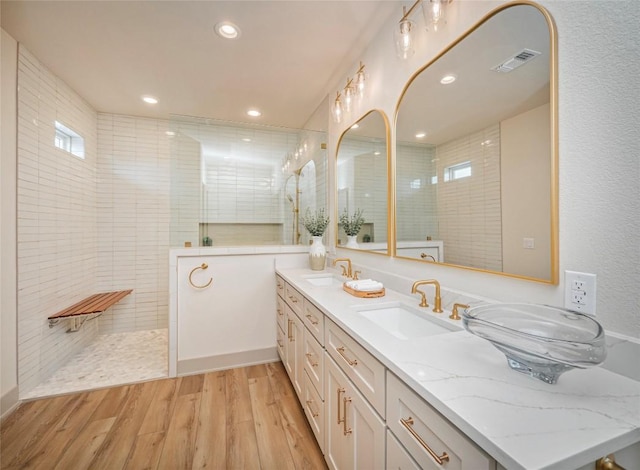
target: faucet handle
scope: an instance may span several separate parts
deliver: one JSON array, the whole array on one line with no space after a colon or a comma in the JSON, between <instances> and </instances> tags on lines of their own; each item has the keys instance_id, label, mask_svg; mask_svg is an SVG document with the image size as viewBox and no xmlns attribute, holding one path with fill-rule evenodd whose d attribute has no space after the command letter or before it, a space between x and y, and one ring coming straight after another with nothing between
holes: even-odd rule
<instances>
[{"instance_id":1,"label":"faucet handle","mask_svg":"<svg viewBox=\"0 0 640 470\"><path fill-rule=\"evenodd\" d=\"M357 280L359 279L358 274L361 274L361 271L360 270L356 270L353 274L352 280L353 278L353 280Z\"/></svg>"},{"instance_id":2,"label":"faucet handle","mask_svg":"<svg viewBox=\"0 0 640 470\"><path fill-rule=\"evenodd\" d=\"M344 277L348 277L348 273L346 267L344 265L340 265L340 266L342 270L341 276L342 275Z\"/></svg>"},{"instance_id":3,"label":"faucet handle","mask_svg":"<svg viewBox=\"0 0 640 470\"><path fill-rule=\"evenodd\" d=\"M455 320L460 320L461 318L458 312L458 308L470 308L470 306L466 304L458 303L454 303L451 315L450 314L449 318Z\"/></svg>"}]
</instances>

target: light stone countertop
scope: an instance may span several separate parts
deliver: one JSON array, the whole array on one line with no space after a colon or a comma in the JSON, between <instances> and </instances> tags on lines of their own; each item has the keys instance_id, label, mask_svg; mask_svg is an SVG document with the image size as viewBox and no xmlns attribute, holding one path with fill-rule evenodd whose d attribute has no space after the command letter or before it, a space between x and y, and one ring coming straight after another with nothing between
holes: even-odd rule
<instances>
[{"instance_id":1,"label":"light stone countertop","mask_svg":"<svg viewBox=\"0 0 640 470\"><path fill-rule=\"evenodd\" d=\"M278 269L277 273L314 303L329 318L341 327L472 440L507 469L536 469L559 470L575 469L594 462L599 458L640 441L640 382L598 367L585 370L572 370L561 375L557 384L551 385L512 370L508 367L505 356L487 341L464 331L461 322L447 319L449 313L435 314L429 308L419 311L438 324L453 330L449 333L415 339L399 339L385 332L357 312L364 306L379 307L401 303L415 309L417 299L387 288L385 297L370 299L357 298L343 291L340 286L316 287L304 278L333 272L319 272L306 269Z\"/></svg>"}]
</instances>

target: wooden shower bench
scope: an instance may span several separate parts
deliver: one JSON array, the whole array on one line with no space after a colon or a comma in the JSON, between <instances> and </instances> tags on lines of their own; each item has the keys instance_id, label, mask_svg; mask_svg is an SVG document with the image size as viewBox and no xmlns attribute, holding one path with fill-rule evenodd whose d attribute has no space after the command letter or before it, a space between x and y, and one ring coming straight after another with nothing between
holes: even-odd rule
<instances>
[{"instance_id":1,"label":"wooden shower bench","mask_svg":"<svg viewBox=\"0 0 640 470\"><path fill-rule=\"evenodd\" d=\"M78 323L78 317L97 313L101 313L131 293L134 290L130 289L129 290L117 291L101 293L92 295L55 314L48 317L50 329L61 319L69 318L73 320L69 331L77 331L84 321Z\"/></svg>"}]
</instances>

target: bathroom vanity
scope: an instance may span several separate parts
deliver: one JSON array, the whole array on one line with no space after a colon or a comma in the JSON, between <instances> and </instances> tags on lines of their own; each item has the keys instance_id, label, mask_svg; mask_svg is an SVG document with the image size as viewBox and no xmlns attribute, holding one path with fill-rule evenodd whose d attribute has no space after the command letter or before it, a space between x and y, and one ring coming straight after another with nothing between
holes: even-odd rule
<instances>
[{"instance_id":1,"label":"bathroom vanity","mask_svg":"<svg viewBox=\"0 0 640 470\"><path fill-rule=\"evenodd\" d=\"M278 351L329 466L334 469L377 468L520 469L593 469L595 461L613 452L637 463L640 456L640 383L599 367L568 372L553 386L512 371L507 365L503 354L486 341L464 331L459 321L449 320L448 313L434 314L430 308L417 308L417 299L387 288L385 297L367 299L354 297L342 290L342 279L331 271L319 272L297 269L277 269L277 337Z\"/></svg>"}]
</instances>

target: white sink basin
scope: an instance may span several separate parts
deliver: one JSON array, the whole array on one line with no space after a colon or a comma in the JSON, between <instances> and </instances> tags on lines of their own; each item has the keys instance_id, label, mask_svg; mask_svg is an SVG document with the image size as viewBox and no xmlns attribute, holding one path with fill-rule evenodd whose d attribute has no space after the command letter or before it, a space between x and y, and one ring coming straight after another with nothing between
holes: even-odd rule
<instances>
[{"instance_id":1,"label":"white sink basin","mask_svg":"<svg viewBox=\"0 0 640 470\"><path fill-rule=\"evenodd\" d=\"M338 286L342 285L342 281L338 279L331 274L320 274L318 275L311 275L303 276L305 280L315 286L323 287Z\"/></svg>"},{"instance_id":2,"label":"white sink basin","mask_svg":"<svg viewBox=\"0 0 640 470\"><path fill-rule=\"evenodd\" d=\"M431 336L451 332L451 330L435 323L400 304L398 305L390 305L378 308L358 311L358 314L362 316L396 338L403 340Z\"/></svg>"}]
</instances>

